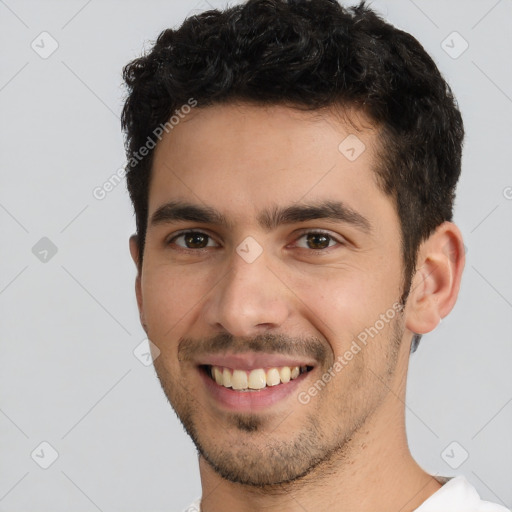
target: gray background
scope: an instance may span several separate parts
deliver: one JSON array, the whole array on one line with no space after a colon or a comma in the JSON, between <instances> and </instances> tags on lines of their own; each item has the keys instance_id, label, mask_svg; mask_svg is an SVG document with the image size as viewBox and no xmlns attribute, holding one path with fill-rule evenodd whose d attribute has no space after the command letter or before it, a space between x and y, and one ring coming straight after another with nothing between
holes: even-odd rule
<instances>
[{"instance_id":1,"label":"gray background","mask_svg":"<svg viewBox=\"0 0 512 512\"><path fill-rule=\"evenodd\" d=\"M195 451L165 398L151 366L144 366L144 344L134 353L145 337L139 323L133 288L136 271L128 253L128 238L135 228L124 180L100 201L92 193L125 164L119 118L122 103L121 68L165 28L178 25L189 12L207 9L207 1L42 1L0 0L0 140L1 160L0 217L1 232L0 323L1 344L0 373L0 511L179 511L201 493ZM435 475L465 475L485 498L512 507L512 343L511 222L512 218L511 133L512 100L511 37L512 2L508 0L460 1L375 1L373 5L391 22L416 36L436 61L458 97L467 130L462 177L458 190L455 219L464 234L468 261L457 306L434 333L425 336L411 362L406 413L411 450L421 465ZM55 39L59 48L46 59L39 55L52 49ZM52 465L52 449L40 443L48 442L59 455ZM209 0L212 6L223 6L224 2Z\"/></svg>"}]
</instances>

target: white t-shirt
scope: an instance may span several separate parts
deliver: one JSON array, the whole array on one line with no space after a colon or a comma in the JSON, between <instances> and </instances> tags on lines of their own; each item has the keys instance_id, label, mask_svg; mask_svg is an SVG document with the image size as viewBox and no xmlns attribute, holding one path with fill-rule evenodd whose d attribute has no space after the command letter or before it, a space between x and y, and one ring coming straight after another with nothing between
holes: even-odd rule
<instances>
[{"instance_id":1,"label":"white t-shirt","mask_svg":"<svg viewBox=\"0 0 512 512\"><path fill-rule=\"evenodd\" d=\"M445 484L418 507L414 512L511 512L510 510L501 505L481 500L475 488L467 480L464 476L456 476L458 477L438 478L443 481L447 480ZM201 512L200 507L200 498L198 498L186 509L182 512Z\"/></svg>"},{"instance_id":2,"label":"white t-shirt","mask_svg":"<svg viewBox=\"0 0 512 512\"><path fill-rule=\"evenodd\" d=\"M467 480L464 476L451 477L442 487L419 506L414 512L510 512L510 510L499 504L481 500L476 490Z\"/></svg>"}]
</instances>

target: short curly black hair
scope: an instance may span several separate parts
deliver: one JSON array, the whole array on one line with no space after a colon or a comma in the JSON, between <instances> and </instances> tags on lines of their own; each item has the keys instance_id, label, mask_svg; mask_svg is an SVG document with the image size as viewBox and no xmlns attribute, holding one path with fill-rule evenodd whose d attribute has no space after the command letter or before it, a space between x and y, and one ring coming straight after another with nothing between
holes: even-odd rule
<instances>
[{"instance_id":1,"label":"short curly black hair","mask_svg":"<svg viewBox=\"0 0 512 512\"><path fill-rule=\"evenodd\" d=\"M443 221L451 220L456 184L459 178L464 130L461 116L451 90L431 58L415 38L386 22L363 1L357 6L343 7L335 0L250 0L223 10L210 10L186 19L179 28L163 30L148 53L124 66L123 75L128 91L122 114L122 126L126 134L127 170L127 187L134 206L139 247L139 271L142 266L148 215L148 196L153 151L144 158L132 158L152 137L156 127L165 125L176 110L193 100L201 107L228 102L241 101L259 104L279 104L310 110L334 106L355 108L366 114L378 130L380 147L375 172L380 188L394 199L400 220L404 266L404 287L402 299L405 303L414 271L418 247Z\"/></svg>"}]
</instances>

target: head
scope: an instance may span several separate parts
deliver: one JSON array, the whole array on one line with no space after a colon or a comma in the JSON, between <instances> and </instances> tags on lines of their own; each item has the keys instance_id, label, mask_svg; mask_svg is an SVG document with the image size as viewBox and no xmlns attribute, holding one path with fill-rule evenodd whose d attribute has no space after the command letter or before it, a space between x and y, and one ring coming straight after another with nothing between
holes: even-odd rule
<instances>
[{"instance_id":1,"label":"head","mask_svg":"<svg viewBox=\"0 0 512 512\"><path fill-rule=\"evenodd\" d=\"M430 57L414 37L389 25L364 4L345 9L334 0L250 0L245 4L188 18L179 28L162 31L149 53L125 66L124 76L129 92L121 117L126 136L128 188L136 216L136 234L131 240L131 251L138 270L136 289L143 326L161 353L154 365L168 398L206 461L227 479L254 485L268 485L300 478L349 445L348 440L386 404L386 390L401 381L407 364L400 358L454 306L464 261L460 233L451 222L455 189L460 172L463 126L452 92ZM285 398L268 409L233 410L210 401L210 390L203 389L210 363L229 353L234 367L238 356L251 352L292 358L308 367L293 384L297 395L305 392L301 384L330 372L337 374L307 404ZM354 354L346 365L339 358L349 350ZM317 230L300 238L299 227ZM234 434L241 436L238 445L229 441Z\"/></svg>"}]
</instances>

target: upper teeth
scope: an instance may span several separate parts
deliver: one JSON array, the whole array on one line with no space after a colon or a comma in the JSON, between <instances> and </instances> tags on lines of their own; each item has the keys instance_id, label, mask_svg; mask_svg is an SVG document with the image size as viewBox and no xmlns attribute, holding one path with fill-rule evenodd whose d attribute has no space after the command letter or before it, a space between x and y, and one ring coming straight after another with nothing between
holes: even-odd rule
<instances>
[{"instance_id":1,"label":"upper teeth","mask_svg":"<svg viewBox=\"0 0 512 512\"><path fill-rule=\"evenodd\" d=\"M260 368L249 371L236 369L232 370L226 367L212 366L209 372L216 383L225 387L230 387L236 390L253 389L261 389L267 386L273 386L282 383L286 383L293 379L297 378L301 373L307 371L307 366L300 367L296 366L292 367L286 366L278 368L274 367L267 370Z\"/></svg>"}]
</instances>

